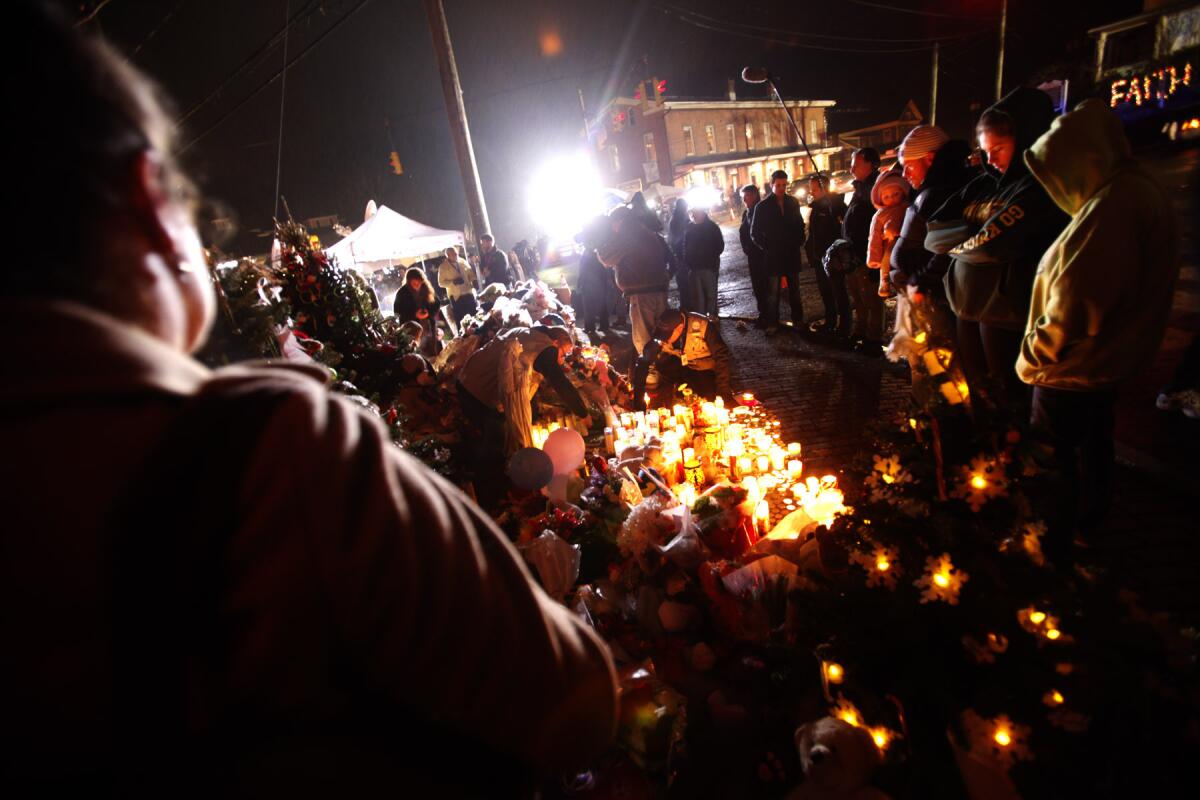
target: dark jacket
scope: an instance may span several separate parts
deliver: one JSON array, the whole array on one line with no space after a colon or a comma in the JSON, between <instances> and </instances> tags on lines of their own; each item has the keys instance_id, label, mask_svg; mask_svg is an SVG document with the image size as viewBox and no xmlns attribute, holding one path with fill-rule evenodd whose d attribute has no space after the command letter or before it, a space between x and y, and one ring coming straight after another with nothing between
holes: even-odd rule
<instances>
[{"instance_id":1,"label":"dark jacket","mask_svg":"<svg viewBox=\"0 0 1200 800\"><path fill-rule=\"evenodd\" d=\"M871 199L871 192L880 173L876 170L865 179L853 181L854 192L844 215L841 233L841 238L851 241L856 255L865 264L872 221L876 210Z\"/></svg>"},{"instance_id":2,"label":"dark jacket","mask_svg":"<svg viewBox=\"0 0 1200 800\"><path fill-rule=\"evenodd\" d=\"M828 249L841 235L842 225L846 212L846 208L843 196L839 194L829 193L811 204L808 225L808 236L805 247L809 262L815 269L822 269L823 258Z\"/></svg>"},{"instance_id":3,"label":"dark jacket","mask_svg":"<svg viewBox=\"0 0 1200 800\"><path fill-rule=\"evenodd\" d=\"M682 259L684 237L689 224L686 203L679 199L673 207L669 223L666 241L678 260Z\"/></svg>"},{"instance_id":4,"label":"dark jacket","mask_svg":"<svg viewBox=\"0 0 1200 800\"><path fill-rule=\"evenodd\" d=\"M718 271L720 264L720 257L724 250L725 244L723 235L718 225L707 217L702 222L689 224L684 236L684 262L688 271Z\"/></svg>"},{"instance_id":5,"label":"dark jacket","mask_svg":"<svg viewBox=\"0 0 1200 800\"><path fill-rule=\"evenodd\" d=\"M993 106L1008 113L1015 120L1016 151L1009 169L1002 176L990 168L953 196L931 217L924 247L935 253L948 253L953 259L944 281L948 301L958 317L1011 330L1025 329L1031 290L1039 259L1068 222L1068 216L1058 208L1026 167L1022 154L1049 126L1055 115L1049 96L1036 89L1017 88Z\"/></svg>"},{"instance_id":6,"label":"dark jacket","mask_svg":"<svg viewBox=\"0 0 1200 800\"><path fill-rule=\"evenodd\" d=\"M481 255L479 269L482 282L484 286L491 283L500 283L508 286L513 283L513 279L506 254L498 248L494 248L487 253Z\"/></svg>"},{"instance_id":7,"label":"dark jacket","mask_svg":"<svg viewBox=\"0 0 1200 800\"><path fill-rule=\"evenodd\" d=\"M942 280L951 260L948 255L937 255L925 249L927 221L930 215L937 210L954 194L960 191L976 174L967 163L971 147L964 140L950 140L939 148L921 186L907 210L901 232L891 255L890 280L893 286L913 285L927 291L942 293Z\"/></svg>"},{"instance_id":8,"label":"dark jacket","mask_svg":"<svg viewBox=\"0 0 1200 800\"><path fill-rule=\"evenodd\" d=\"M751 272L763 269L764 255L762 249L754 243L751 237L751 222L753 213L752 209L746 208L742 213L739 235L742 249L747 258Z\"/></svg>"},{"instance_id":9,"label":"dark jacket","mask_svg":"<svg viewBox=\"0 0 1200 800\"><path fill-rule=\"evenodd\" d=\"M805 227L798 201L790 195L784 194L782 211L778 199L773 195L768 195L755 206L751 224L751 238L764 251L764 263L768 275L792 275L799 271L801 264L801 252L805 239Z\"/></svg>"},{"instance_id":10,"label":"dark jacket","mask_svg":"<svg viewBox=\"0 0 1200 800\"><path fill-rule=\"evenodd\" d=\"M657 233L661 233L663 229L663 225L657 214L650 208L641 192L636 192L631 199L630 204L630 208L634 213L634 217L652 232Z\"/></svg>"},{"instance_id":11,"label":"dark jacket","mask_svg":"<svg viewBox=\"0 0 1200 800\"><path fill-rule=\"evenodd\" d=\"M434 318L440 305L438 300L427 301L405 284L396 293L394 303L394 315L402 321L410 321L425 322ZM429 312L427 320L418 319L417 312L423 308Z\"/></svg>"},{"instance_id":12,"label":"dark jacket","mask_svg":"<svg viewBox=\"0 0 1200 800\"><path fill-rule=\"evenodd\" d=\"M598 258L604 265L614 269L617 286L625 296L655 292L666 292L669 279L667 258L661 237L653 233L631 217L622 224L620 230L596 251Z\"/></svg>"}]
</instances>

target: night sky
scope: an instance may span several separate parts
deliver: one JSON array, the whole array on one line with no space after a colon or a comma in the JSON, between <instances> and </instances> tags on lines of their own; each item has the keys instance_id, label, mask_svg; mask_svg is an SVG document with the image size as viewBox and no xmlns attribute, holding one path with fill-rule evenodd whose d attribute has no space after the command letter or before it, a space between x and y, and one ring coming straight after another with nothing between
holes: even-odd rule
<instances>
[{"instance_id":1,"label":"night sky","mask_svg":"<svg viewBox=\"0 0 1200 800\"><path fill-rule=\"evenodd\" d=\"M489 214L502 247L536 232L526 212L525 180L545 157L582 146L578 89L593 113L612 89L628 96L637 80L655 75L668 81L667 97L721 97L727 80L749 64L765 65L782 78L785 95L838 101L829 123L834 131L894 119L909 98L928 113L931 39L942 37L938 121L954 135L967 135L979 108L993 101L999 0L860 0L775 2L645 1L444 0ZM467 216L424 11L419 0L290 0L289 60L323 37L286 75L281 190L296 218L335 214L355 226L369 198L436 227L462 228ZM279 80L250 96L284 64L282 35L288 0L110 0L90 24L163 85L185 120L179 129L187 163L207 193L234 214L241 233L228 247L244 253L267 249L255 232L268 228L273 210L281 87ZM1087 28L1141 12L1137 0L1111 2L1010 0L1005 89L1038 78L1086 75L1095 52ZM391 149L399 151L406 174L394 176L388 162ZM764 90L738 82L740 97L762 97ZM562 191L570 192L570 175L563 175ZM881 4L919 12L886 11Z\"/></svg>"}]
</instances>

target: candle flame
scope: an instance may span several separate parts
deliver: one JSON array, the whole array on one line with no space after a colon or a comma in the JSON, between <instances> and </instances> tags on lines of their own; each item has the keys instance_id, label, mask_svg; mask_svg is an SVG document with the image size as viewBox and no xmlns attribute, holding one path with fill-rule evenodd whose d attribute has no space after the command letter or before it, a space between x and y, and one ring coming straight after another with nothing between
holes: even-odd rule
<instances>
[{"instance_id":1,"label":"candle flame","mask_svg":"<svg viewBox=\"0 0 1200 800\"><path fill-rule=\"evenodd\" d=\"M1029 616L1030 621L1036 624L1040 624L1045 621L1046 617L1046 613L1039 611L1032 611Z\"/></svg>"},{"instance_id":2,"label":"candle flame","mask_svg":"<svg viewBox=\"0 0 1200 800\"><path fill-rule=\"evenodd\" d=\"M1012 743L1011 735L1005 728L998 728L994 735L994 740L1000 747L1007 747Z\"/></svg>"},{"instance_id":3,"label":"candle flame","mask_svg":"<svg viewBox=\"0 0 1200 800\"><path fill-rule=\"evenodd\" d=\"M891 565L887 558L881 556L876 562L877 569L881 572L885 572L889 570Z\"/></svg>"},{"instance_id":4,"label":"candle flame","mask_svg":"<svg viewBox=\"0 0 1200 800\"><path fill-rule=\"evenodd\" d=\"M945 572L938 572L933 576L933 580L939 587L946 588L949 586L950 580L949 575Z\"/></svg>"}]
</instances>

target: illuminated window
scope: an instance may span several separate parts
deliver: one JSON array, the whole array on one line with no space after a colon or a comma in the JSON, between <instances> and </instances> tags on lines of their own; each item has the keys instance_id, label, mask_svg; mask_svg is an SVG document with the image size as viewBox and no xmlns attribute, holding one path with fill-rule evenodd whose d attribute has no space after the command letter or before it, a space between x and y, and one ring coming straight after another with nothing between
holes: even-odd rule
<instances>
[{"instance_id":1,"label":"illuminated window","mask_svg":"<svg viewBox=\"0 0 1200 800\"><path fill-rule=\"evenodd\" d=\"M737 150L735 129L735 125L731 123L726 125L726 133L728 145L728 150L733 153Z\"/></svg>"},{"instance_id":2,"label":"illuminated window","mask_svg":"<svg viewBox=\"0 0 1200 800\"><path fill-rule=\"evenodd\" d=\"M644 151L644 160L648 163L657 161L654 137L652 133L647 133L643 135Z\"/></svg>"},{"instance_id":3,"label":"illuminated window","mask_svg":"<svg viewBox=\"0 0 1200 800\"><path fill-rule=\"evenodd\" d=\"M705 131L707 152L711 154L716 152L716 142L715 125L705 125Z\"/></svg>"},{"instance_id":4,"label":"illuminated window","mask_svg":"<svg viewBox=\"0 0 1200 800\"><path fill-rule=\"evenodd\" d=\"M809 140L814 143L818 142L818 121L815 119L809 119Z\"/></svg>"},{"instance_id":5,"label":"illuminated window","mask_svg":"<svg viewBox=\"0 0 1200 800\"><path fill-rule=\"evenodd\" d=\"M746 149L749 151L755 149L754 138L754 131L752 123L747 122L745 125L745 129Z\"/></svg>"},{"instance_id":6,"label":"illuminated window","mask_svg":"<svg viewBox=\"0 0 1200 800\"><path fill-rule=\"evenodd\" d=\"M620 170L620 163L618 149L616 145L610 147L612 171L617 174Z\"/></svg>"},{"instance_id":7,"label":"illuminated window","mask_svg":"<svg viewBox=\"0 0 1200 800\"><path fill-rule=\"evenodd\" d=\"M763 131L763 147L769 150L772 146L772 125L769 123L763 123L762 127Z\"/></svg>"},{"instance_id":8,"label":"illuminated window","mask_svg":"<svg viewBox=\"0 0 1200 800\"><path fill-rule=\"evenodd\" d=\"M693 133L691 126L683 126L682 128L684 141L685 155L691 156L695 154L695 149Z\"/></svg>"}]
</instances>

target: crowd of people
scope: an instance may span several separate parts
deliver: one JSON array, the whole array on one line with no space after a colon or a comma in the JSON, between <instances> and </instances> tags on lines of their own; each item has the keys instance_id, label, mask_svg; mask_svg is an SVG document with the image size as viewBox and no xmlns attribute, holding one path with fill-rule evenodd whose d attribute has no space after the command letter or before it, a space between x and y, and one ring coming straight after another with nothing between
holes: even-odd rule
<instances>
[{"instance_id":1,"label":"crowd of people","mask_svg":"<svg viewBox=\"0 0 1200 800\"><path fill-rule=\"evenodd\" d=\"M152 85L130 63L33 1L11 9L6 42L29 80L12 83L9 104L28 111L9 156L21 231L1 284L9 344L21 366L0 391L7 451L5 561L5 645L6 768L11 776L146 794L184 770L198 793L380 784L441 787L482 774L488 783L585 765L611 743L619 715L612 654L590 626L540 590L515 548L477 504L393 445L379 420L326 389L315 369L241 366L212 371L191 358L211 327L216 303L191 209L193 192L174 155L171 124ZM1178 268L1178 233L1164 192L1133 160L1118 119L1093 100L1057 119L1045 93L1019 88L981 115L976 133L988 164L971 166L971 147L932 125L915 128L900 146L898 169L881 175L879 153L866 147L853 153L854 193L847 205L819 174L811 180L808 225L782 171L772 174L769 193L745 186L739 238L748 260L762 330L779 332L781 295L787 294L794 328L806 323L798 278L805 253L816 274L824 311L811 330L878 354L885 345L885 296L928 307L953 330L965 372L991 404L1023 404L1054 446L1068 503L1061 529L1087 538L1104 514L1111 462L1115 388L1153 355L1162 337ZM575 345L563 307L532 281L526 245L507 254L485 233L475 264L451 247L435 268L411 267L395 292L394 308L415 346L414 383L426 387L435 359L451 365L481 471L503 469L502 457L530 443L531 397L544 380L571 414L590 425L594 407L563 372ZM723 234L705 210L678 204L667 227L636 197L584 231L578 299L584 330L609 328L612 287L626 304L634 354L632 408L685 383L707 397L731 392L731 359L716 316ZM442 352L439 319L471 341ZM491 324L510 305L527 324ZM670 281L678 288L679 308L669 306Z\"/></svg>"}]
</instances>

